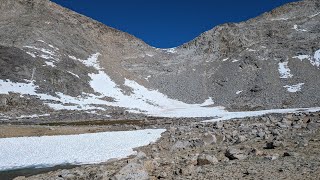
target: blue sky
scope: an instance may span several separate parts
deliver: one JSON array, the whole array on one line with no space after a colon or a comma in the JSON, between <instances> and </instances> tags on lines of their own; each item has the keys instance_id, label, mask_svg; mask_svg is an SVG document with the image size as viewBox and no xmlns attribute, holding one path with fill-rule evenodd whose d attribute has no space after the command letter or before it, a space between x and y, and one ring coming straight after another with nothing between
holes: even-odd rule
<instances>
[{"instance_id":1,"label":"blue sky","mask_svg":"<svg viewBox=\"0 0 320 180\"><path fill-rule=\"evenodd\" d=\"M220 24L230 22L239 22L259 15L274 8L286 3L298 0L51 0L63 6L90 17L103 23L109 26L129 33L141 39L152 46L162 48L168 48L178 46L193 39L202 33Z\"/></svg>"}]
</instances>

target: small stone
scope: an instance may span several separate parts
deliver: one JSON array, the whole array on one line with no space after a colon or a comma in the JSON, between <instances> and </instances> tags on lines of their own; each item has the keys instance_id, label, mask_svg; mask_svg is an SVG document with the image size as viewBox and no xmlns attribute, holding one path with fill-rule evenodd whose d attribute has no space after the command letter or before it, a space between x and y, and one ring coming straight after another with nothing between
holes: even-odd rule
<instances>
[{"instance_id":1,"label":"small stone","mask_svg":"<svg viewBox=\"0 0 320 180\"><path fill-rule=\"evenodd\" d=\"M170 150L173 151L177 151L185 149L189 147L191 147L191 143L188 141L177 141L171 148Z\"/></svg>"},{"instance_id":2,"label":"small stone","mask_svg":"<svg viewBox=\"0 0 320 180\"><path fill-rule=\"evenodd\" d=\"M187 176L189 176L193 174L195 170L195 166L193 165L188 165L187 167L182 169L182 175Z\"/></svg>"},{"instance_id":3,"label":"small stone","mask_svg":"<svg viewBox=\"0 0 320 180\"><path fill-rule=\"evenodd\" d=\"M236 143L241 143L246 141L247 140L246 136L243 136L241 135L237 137L237 139Z\"/></svg>"},{"instance_id":4,"label":"small stone","mask_svg":"<svg viewBox=\"0 0 320 180\"><path fill-rule=\"evenodd\" d=\"M267 142L265 148L266 149L276 149L274 148L279 147L283 145L283 143L279 141L274 141L270 142Z\"/></svg>"},{"instance_id":5,"label":"small stone","mask_svg":"<svg viewBox=\"0 0 320 180\"><path fill-rule=\"evenodd\" d=\"M204 143L207 145L216 144L217 143L217 139L216 136L210 133L205 133L202 139L203 139Z\"/></svg>"},{"instance_id":6,"label":"small stone","mask_svg":"<svg viewBox=\"0 0 320 180\"><path fill-rule=\"evenodd\" d=\"M303 127L299 124L294 124L292 127L295 129L301 129Z\"/></svg>"},{"instance_id":7,"label":"small stone","mask_svg":"<svg viewBox=\"0 0 320 180\"><path fill-rule=\"evenodd\" d=\"M288 128L290 126L287 124L282 122L278 122L277 125L278 127L283 128Z\"/></svg>"},{"instance_id":8,"label":"small stone","mask_svg":"<svg viewBox=\"0 0 320 180\"><path fill-rule=\"evenodd\" d=\"M279 154L272 154L274 155L269 155L264 158L270 160L275 160L279 158Z\"/></svg>"},{"instance_id":9,"label":"small stone","mask_svg":"<svg viewBox=\"0 0 320 180\"><path fill-rule=\"evenodd\" d=\"M286 157L290 156L295 157L299 157L299 154L295 152L284 152L283 156Z\"/></svg>"},{"instance_id":10,"label":"small stone","mask_svg":"<svg viewBox=\"0 0 320 180\"><path fill-rule=\"evenodd\" d=\"M265 136L265 132L261 131L260 131L257 133L257 137L264 138Z\"/></svg>"},{"instance_id":11,"label":"small stone","mask_svg":"<svg viewBox=\"0 0 320 180\"><path fill-rule=\"evenodd\" d=\"M223 127L223 122L221 121L219 121L215 123L215 127L218 129L222 129Z\"/></svg>"},{"instance_id":12,"label":"small stone","mask_svg":"<svg viewBox=\"0 0 320 180\"><path fill-rule=\"evenodd\" d=\"M275 129L271 130L272 135L276 136L280 135L280 134L279 130Z\"/></svg>"},{"instance_id":13,"label":"small stone","mask_svg":"<svg viewBox=\"0 0 320 180\"><path fill-rule=\"evenodd\" d=\"M249 168L246 170L246 174L247 174L250 175L248 174L254 175L258 173L259 172L255 169L253 168Z\"/></svg>"},{"instance_id":14,"label":"small stone","mask_svg":"<svg viewBox=\"0 0 320 180\"><path fill-rule=\"evenodd\" d=\"M225 156L229 158L231 160L236 160L234 159L242 160L247 158L247 154L246 156L243 151L239 149L235 148L228 148L226 151Z\"/></svg>"},{"instance_id":15,"label":"small stone","mask_svg":"<svg viewBox=\"0 0 320 180\"><path fill-rule=\"evenodd\" d=\"M134 163L130 163L125 166L115 175L115 179L117 180L130 179L149 180L149 176L145 168L140 164Z\"/></svg>"},{"instance_id":16,"label":"small stone","mask_svg":"<svg viewBox=\"0 0 320 180\"><path fill-rule=\"evenodd\" d=\"M293 114L287 114L285 117L286 120L291 121L293 120Z\"/></svg>"},{"instance_id":17,"label":"small stone","mask_svg":"<svg viewBox=\"0 0 320 180\"><path fill-rule=\"evenodd\" d=\"M209 155L205 154L202 154L198 156L197 161L197 165L201 166L205 165L218 163L218 159L214 156Z\"/></svg>"},{"instance_id":18,"label":"small stone","mask_svg":"<svg viewBox=\"0 0 320 180\"><path fill-rule=\"evenodd\" d=\"M320 128L320 124L319 123L311 122L309 124L308 122L307 129L310 130L316 130Z\"/></svg>"},{"instance_id":19,"label":"small stone","mask_svg":"<svg viewBox=\"0 0 320 180\"><path fill-rule=\"evenodd\" d=\"M141 151L139 152L138 153L135 158L135 159L140 160L146 159L147 157L145 153Z\"/></svg>"},{"instance_id":20,"label":"small stone","mask_svg":"<svg viewBox=\"0 0 320 180\"><path fill-rule=\"evenodd\" d=\"M256 156L260 156L263 155L263 152L255 148L253 148L251 152Z\"/></svg>"},{"instance_id":21,"label":"small stone","mask_svg":"<svg viewBox=\"0 0 320 180\"><path fill-rule=\"evenodd\" d=\"M304 139L300 141L299 140L298 146L301 147L307 147L309 145L309 141L305 139Z\"/></svg>"}]
</instances>

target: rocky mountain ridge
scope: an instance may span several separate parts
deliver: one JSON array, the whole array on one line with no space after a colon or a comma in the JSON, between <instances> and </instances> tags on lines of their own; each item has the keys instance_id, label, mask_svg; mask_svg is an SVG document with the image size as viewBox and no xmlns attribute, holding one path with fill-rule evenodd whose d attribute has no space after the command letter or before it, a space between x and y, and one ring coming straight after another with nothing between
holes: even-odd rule
<instances>
[{"instance_id":1,"label":"rocky mountain ridge","mask_svg":"<svg viewBox=\"0 0 320 180\"><path fill-rule=\"evenodd\" d=\"M319 35L320 2L313 0L306 0L288 4L246 22L224 24L204 33L194 40L176 48L168 49L158 49L150 46L133 36L106 26L98 22L69 10L47 0L2 0L0 7L1 13L0 18L0 100L0 111L3 117L30 114L46 114L55 111L66 111L83 110L94 114L101 113L107 115L115 111L129 110L134 113L144 113L150 115L176 112L175 116L186 116L185 112L176 110L183 108L187 111L194 111L197 116L213 116L203 112L209 111L209 106L222 106L234 111L238 110L242 111L281 108L319 107L320 91L319 71L320 61L319 51L320 47Z\"/></svg>"}]
</instances>

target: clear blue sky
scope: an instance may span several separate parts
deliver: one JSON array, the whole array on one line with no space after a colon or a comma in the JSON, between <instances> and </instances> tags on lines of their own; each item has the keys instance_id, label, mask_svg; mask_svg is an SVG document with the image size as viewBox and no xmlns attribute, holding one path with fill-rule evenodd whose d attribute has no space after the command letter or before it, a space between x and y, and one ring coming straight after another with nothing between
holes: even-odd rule
<instances>
[{"instance_id":1,"label":"clear blue sky","mask_svg":"<svg viewBox=\"0 0 320 180\"><path fill-rule=\"evenodd\" d=\"M103 23L109 26L129 33L141 39L153 47L166 48L178 46L193 39L203 32L213 28L214 26L228 22L239 22L259 15L283 4L298 0L51 0L63 6L90 17Z\"/></svg>"}]
</instances>

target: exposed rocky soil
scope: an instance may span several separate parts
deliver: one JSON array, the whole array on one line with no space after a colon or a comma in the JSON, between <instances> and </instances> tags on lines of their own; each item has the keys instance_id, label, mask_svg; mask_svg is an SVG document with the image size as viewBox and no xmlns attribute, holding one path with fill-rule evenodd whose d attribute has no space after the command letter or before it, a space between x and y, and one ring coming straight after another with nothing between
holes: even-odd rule
<instances>
[{"instance_id":1,"label":"exposed rocky soil","mask_svg":"<svg viewBox=\"0 0 320 180\"><path fill-rule=\"evenodd\" d=\"M202 123L198 121L186 122L182 120L174 121L169 126L159 125L154 126L160 128L167 127L167 131L163 133L161 138L158 142L137 149L138 154L123 160L111 160L105 164L97 165L88 165L66 170L60 170L30 177L20 177L15 179L112 179L318 179L320 170L320 113L295 113L297 114L277 115L268 115L263 117L242 119L222 122L208 123Z\"/></svg>"}]
</instances>

